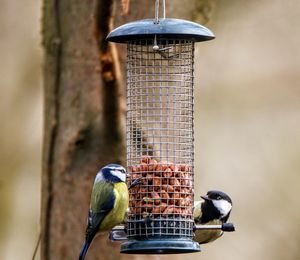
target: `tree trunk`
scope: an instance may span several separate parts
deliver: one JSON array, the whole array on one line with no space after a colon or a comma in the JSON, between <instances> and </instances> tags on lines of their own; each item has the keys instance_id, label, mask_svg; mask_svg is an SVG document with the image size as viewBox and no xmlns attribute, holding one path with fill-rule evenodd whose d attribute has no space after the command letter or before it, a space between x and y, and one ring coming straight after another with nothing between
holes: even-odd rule
<instances>
[{"instance_id":1,"label":"tree trunk","mask_svg":"<svg viewBox=\"0 0 300 260\"><path fill-rule=\"evenodd\" d=\"M125 119L124 76L124 63L125 47L105 43L106 34L114 27L129 21L146 18L153 17L153 11L154 1L144 0L127 1L115 0L108 1L102 0L44 0L43 11L43 43L45 51L44 78L45 108L42 189L42 208L41 219L42 225L41 260L77 259L84 237L91 189L95 175L99 169L107 163L114 162L124 164L125 154L125 132L124 125ZM133 257L119 254L119 245L108 242L106 236L100 236L94 240L86 259L112 259ZM181 1L177 0L172 3L172 7L182 5ZM177 13L172 11L173 17ZM191 5L195 2L189 1Z\"/></svg>"}]
</instances>

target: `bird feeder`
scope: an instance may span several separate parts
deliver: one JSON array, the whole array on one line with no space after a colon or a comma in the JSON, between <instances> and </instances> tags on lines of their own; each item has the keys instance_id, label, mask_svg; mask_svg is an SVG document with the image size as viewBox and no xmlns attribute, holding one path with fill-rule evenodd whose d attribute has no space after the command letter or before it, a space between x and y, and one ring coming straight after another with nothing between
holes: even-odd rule
<instances>
[{"instance_id":1,"label":"bird feeder","mask_svg":"<svg viewBox=\"0 0 300 260\"><path fill-rule=\"evenodd\" d=\"M128 241L122 244L121 253L142 254L188 253L200 251L199 244L192 240L193 234L194 170L194 46L195 42L211 40L215 37L210 30L198 24L185 20L165 18L165 4L163 0L162 18L159 18L159 1L156 1L155 18L132 22L121 26L112 31L107 37L108 41L127 44L127 117L126 122L128 183L140 178L140 184L129 191L130 200L126 226Z\"/></svg>"}]
</instances>

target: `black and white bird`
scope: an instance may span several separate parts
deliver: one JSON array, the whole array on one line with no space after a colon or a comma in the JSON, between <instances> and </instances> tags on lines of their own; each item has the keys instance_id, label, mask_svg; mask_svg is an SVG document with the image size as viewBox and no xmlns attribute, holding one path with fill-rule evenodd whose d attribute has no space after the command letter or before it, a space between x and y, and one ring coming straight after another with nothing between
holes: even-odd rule
<instances>
[{"instance_id":1,"label":"black and white bird","mask_svg":"<svg viewBox=\"0 0 300 260\"><path fill-rule=\"evenodd\" d=\"M231 212L232 206L232 201L230 197L225 193L220 191L214 190L210 190L212 191L208 191L206 195L201 197L204 201L194 201L194 220L196 225L221 225L227 222L229 218ZM203 244L211 242L219 238L223 233L223 231L219 229L220 230L196 230L195 233L194 240L200 244Z\"/></svg>"}]
</instances>

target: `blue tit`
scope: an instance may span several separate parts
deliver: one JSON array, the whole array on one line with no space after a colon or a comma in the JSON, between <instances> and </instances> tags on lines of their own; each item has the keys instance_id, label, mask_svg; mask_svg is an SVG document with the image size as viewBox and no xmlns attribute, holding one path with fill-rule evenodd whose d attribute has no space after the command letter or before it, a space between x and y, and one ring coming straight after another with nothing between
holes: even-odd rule
<instances>
[{"instance_id":1,"label":"blue tit","mask_svg":"<svg viewBox=\"0 0 300 260\"><path fill-rule=\"evenodd\" d=\"M125 168L117 164L109 164L101 169L97 174L94 183L92 191L87 223L85 244L82 247L79 258L79 260L83 260L93 239L97 233L111 230L115 226L123 222L129 201L128 189L126 183L126 172Z\"/></svg>"},{"instance_id":2,"label":"blue tit","mask_svg":"<svg viewBox=\"0 0 300 260\"><path fill-rule=\"evenodd\" d=\"M194 220L196 225L220 225L227 222L229 218L231 212L232 206L232 201L230 197L224 192L218 191L213 190L208 192L207 195L201 197L204 201L195 201L194 206ZM196 230L195 233L194 240L200 244L203 244L211 242L223 235L223 230Z\"/></svg>"}]
</instances>

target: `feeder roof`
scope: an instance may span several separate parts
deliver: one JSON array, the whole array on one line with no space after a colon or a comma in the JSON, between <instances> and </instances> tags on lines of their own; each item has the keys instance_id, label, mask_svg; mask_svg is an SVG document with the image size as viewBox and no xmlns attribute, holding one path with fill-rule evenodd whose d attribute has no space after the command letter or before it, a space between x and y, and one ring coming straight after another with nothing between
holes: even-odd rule
<instances>
[{"instance_id":1,"label":"feeder roof","mask_svg":"<svg viewBox=\"0 0 300 260\"><path fill-rule=\"evenodd\" d=\"M107 40L112 42L123 43L134 40L153 39L156 34L158 39L161 38L181 39L192 40L196 42L211 40L215 38L214 34L210 30L203 26L199 24L185 20L179 19L172 19L169 18L165 19L160 19L158 23L153 19L148 19L140 20L128 23L121 26L117 28L110 32L106 39Z\"/></svg>"}]
</instances>

